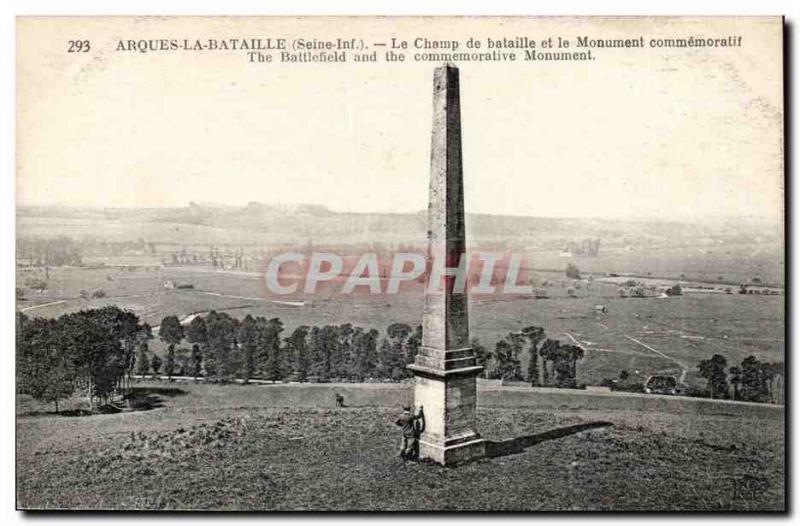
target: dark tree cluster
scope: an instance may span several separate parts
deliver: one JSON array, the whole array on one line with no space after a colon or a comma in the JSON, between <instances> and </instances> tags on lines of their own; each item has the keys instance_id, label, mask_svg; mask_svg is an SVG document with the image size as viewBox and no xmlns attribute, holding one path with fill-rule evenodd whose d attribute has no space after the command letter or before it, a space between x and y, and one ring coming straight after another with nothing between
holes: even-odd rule
<instances>
[{"instance_id":1,"label":"dark tree cluster","mask_svg":"<svg viewBox=\"0 0 800 526\"><path fill-rule=\"evenodd\" d=\"M568 263L565 270L566 277L573 279L581 279L580 271L578 267L572 263Z\"/></svg>"},{"instance_id":2,"label":"dark tree cluster","mask_svg":"<svg viewBox=\"0 0 800 526\"><path fill-rule=\"evenodd\" d=\"M57 319L30 318L19 312L16 320L17 342L17 391L43 401L54 403L58 411L58 401L68 397L77 390L87 395L93 408L96 401L105 402L128 385L134 368L136 347L152 337L150 326L140 323L136 315L113 306L89 310L63 315Z\"/></svg>"},{"instance_id":3,"label":"dark tree cluster","mask_svg":"<svg viewBox=\"0 0 800 526\"><path fill-rule=\"evenodd\" d=\"M348 324L298 327L286 334L281 319L247 316L241 320L213 311L204 316L194 316L188 324L182 324L176 316L165 316L158 329L159 338L167 345L166 353L160 357L148 348L154 332L134 314L112 306L62 315L58 319L32 318L17 313L17 391L54 405L78 391L88 397L93 408L96 401L104 403L130 385L132 375L188 376L213 382L249 381L256 378L274 381L327 381L402 380L412 375L406 366L413 362L422 344L422 327L398 323L390 324L382 336L378 331ZM518 332L510 333L496 343L492 353L475 338L471 343L478 364L484 366L488 378L516 381L528 380L532 386L577 387L576 365L584 356L584 349L547 337L542 327L529 326ZM775 402L776 384L785 375L783 363L766 363L749 356L738 366L729 367L724 356L717 354L698 364L699 374L708 381L706 396L756 402ZM527 350L529 357L527 375L523 371L521 356ZM184 341L191 345L190 349L179 347Z\"/></svg>"},{"instance_id":4,"label":"dark tree cluster","mask_svg":"<svg viewBox=\"0 0 800 526\"><path fill-rule=\"evenodd\" d=\"M711 358L703 360L698 364L698 370L701 376L707 380L707 396L714 398L729 399L754 402L776 402L776 383L783 378L785 373L783 362L762 362L751 355L744 359L739 366L728 367L726 358L719 354L714 354Z\"/></svg>"},{"instance_id":5,"label":"dark tree cluster","mask_svg":"<svg viewBox=\"0 0 800 526\"><path fill-rule=\"evenodd\" d=\"M142 376L188 376L214 382L250 381L255 378L276 381L311 381L385 379L400 380L411 376L406 366L414 360L422 342L422 328L400 323L389 324L382 338L380 331L351 325L300 326L287 334L281 319L247 316L240 320L223 313L212 311L204 316L194 316L188 324L182 324L176 316L165 316L158 328L158 336L166 345L166 352L160 355L151 351L149 344L153 331L147 324L140 324L137 315L115 307L107 307L62 316L55 320L18 315L17 323L19 367L18 374L20 392L29 394L41 400L54 401L68 397L78 387L87 388L92 396L104 399L121 389L123 382L134 374ZM52 376L68 378L65 382L52 382ZM185 342L191 345L190 349L180 347Z\"/></svg>"},{"instance_id":6,"label":"dark tree cluster","mask_svg":"<svg viewBox=\"0 0 800 526\"><path fill-rule=\"evenodd\" d=\"M299 326L286 335L281 319L247 316L240 321L223 313L212 312L204 317L195 317L186 328L186 339L193 344L190 358L185 361L184 371L188 369L195 378L202 376L211 381L229 382L239 378L247 383L254 378L276 381L327 381L331 379L358 381L370 378L401 379L410 375L405 366L412 361L421 342L421 328L414 329L404 324L391 324L381 343L379 331L350 325Z\"/></svg>"},{"instance_id":7,"label":"dark tree cluster","mask_svg":"<svg viewBox=\"0 0 800 526\"><path fill-rule=\"evenodd\" d=\"M361 381L369 379L400 380L411 376L405 365L413 362L422 341L422 328L399 323L391 324L382 339L379 331L350 325L300 326L287 335L280 319L248 316L241 320L213 311L205 316L196 316L185 326L174 316L165 317L158 328L158 337L167 344L166 354L161 356L151 351L148 342L153 338L152 329L134 314L114 306L62 315L59 319L29 318L20 312L17 317L17 391L56 405L77 391L89 396L93 408L95 401L107 402L114 394L121 394L130 383L132 375L191 376L213 382L249 381L254 378L276 381ZM179 347L185 341L192 345L190 350Z\"/></svg>"},{"instance_id":8,"label":"dark tree cluster","mask_svg":"<svg viewBox=\"0 0 800 526\"><path fill-rule=\"evenodd\" d=\"M577 362L583 358L585 350L575 345L563 344L558 340L547 338L543 328L530 326L517 333L510 333L504 338L496 343L495 351L491 356L491 365L489 369L489 378L516 381L524 380L520 358L526 345L529 356L527 379L533 386L549 386L565 388L577 388L577 380L576 376Z\"/></svg>"},{"instance_id":9,"label":"dark tree cluster","mask_svg":"<svg viewBox=\"0 0 800 526\"><path fill-rule=\"evenodd\" d=\"M680 285L676 284L671 287L667 288L665 292L668 296L679 296L683 294L682 289Z\"/></svg>"}]
</instances>

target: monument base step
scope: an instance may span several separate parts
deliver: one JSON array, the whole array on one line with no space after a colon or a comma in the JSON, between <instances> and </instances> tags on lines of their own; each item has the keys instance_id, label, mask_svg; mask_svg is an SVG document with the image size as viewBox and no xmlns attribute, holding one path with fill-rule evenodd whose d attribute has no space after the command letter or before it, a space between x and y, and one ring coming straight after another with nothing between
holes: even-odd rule
<instances>
[{"instance_id":1,"label":"monument base step","mask_svg":"<svg viewBox=\"0 0 800 526\"><path fill-rule=\"evenodd\" d=\"M420 440L419 447L419 459L429 459L440 464L449 466L474 460L485 457L486 451L486 440L482 438L476 438L476 439L451 445L447 445Z\"/></svg>"}]
</instances>

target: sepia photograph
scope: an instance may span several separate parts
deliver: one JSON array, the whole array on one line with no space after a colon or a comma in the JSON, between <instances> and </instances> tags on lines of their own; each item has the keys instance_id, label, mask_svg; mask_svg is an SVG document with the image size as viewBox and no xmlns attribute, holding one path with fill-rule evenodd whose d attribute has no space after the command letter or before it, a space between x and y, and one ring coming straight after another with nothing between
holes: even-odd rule
<instances>
[{"instance_id":1,"label":"sepia photograph","mask_svg":"<svg viewBox=\"0 0 800 526\"><path fill-rule=\"evenodd\" d=\"M15 504L24 511L480 512L787 512L785 168L785 20L780 16L401 16L21 16L16 19L15 301Z\"/></svg>"}]
</instances>

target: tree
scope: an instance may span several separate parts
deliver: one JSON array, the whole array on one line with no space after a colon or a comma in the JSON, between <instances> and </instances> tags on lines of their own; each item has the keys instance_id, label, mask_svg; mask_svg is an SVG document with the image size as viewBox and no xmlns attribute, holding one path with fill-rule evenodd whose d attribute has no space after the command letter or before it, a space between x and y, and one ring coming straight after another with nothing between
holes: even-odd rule
<instances>
[{"instance_id":1,"label":"tree","mask_svg":"<svg viewBox=\"0 0 800 526\"><path fill-rule=\"evenodd\" d=\"M186 332L187 340L191 343L195 343L201 345L206 344L208 339L205 321L201 316L195 316L188 325Z\"/></svg>"},{"instance_id":2,"label":"tree","mask_svg":"<svg viewBox=\"0 0 800 526\"><path fill-rule=\"evenodd\" d=\"M56 413L59 413L59 400L67 398L74 392L73 373L65 356L59 351L57 325L56 321L40 318L32 320L18 312L16 329L17 341L17 391L21 394L27 394L40 401L54 404Z\"/></svg>"},{"instance_id":3,"label":"tree","mask_svg":"<svg viewBox=\"0 0 800 526\"><path fill-rule=\"evenodd\" d=\"M202 372L202 353L198 344L193 344L191 354L191 370L194 377L195 383Z\"/></svg>"},{"instance_id":4,"label":"tree","mask_svg":"<svg viewBox=\"0 0 800 526\"><path fill-rule=\"evenodd\" d=\"M386 377L398 380L408 377L410 374L406 367L409 362L410 353L408 347L409 339L412 334L412 327L403 323L393 323L388 326L386 330L386 334L381 344L380 361L380 366L381 374Z\"/></svg>"},{"instance_id":5,"label":"tree","mask_svg":"<svg viewBox=\"0 0 800 526\"><path fill-rule=\"evenodd\" d=\"M248 384L254 373L257 348L258 330L256 322L252 316L248 314L239 325L237 331L237 340L243 353L240 374L244 384Z\"/></svg>"},{"instance_id":6,"label":"tree","mask_svg":"<svg viewBox=\"0 0 800 526\"><path fill-rule=\"evenodd\" d=\"M128 353L127 347L126 350L127 355L126 366L126 370L128 378L128 384L130 385L131 381L131 377L134 373L134 369L137 362L136 354L134 351L139 348L141 344L145 344L153 339L152 328L148 323L143 323L136 335L132 347ZM149 369L149 360L147 363Z\"/></svg>"},{"instance_id":7,"label":"tree","mask_svg":"<svg viewBox=\"0 0 800 526\"><path fill-rule=\"evenodd\" d=\"M570 352L567 345L559 345L552 357L553 360L554 383L556 387L563 388L570 387L570 374L571 370L569 362L570 356Z\"/></svg>"},{"instance_id":8,"label":"tree","mask_svg":"<svg viewBox=\"0 0 800 526\"><path fill-rule=\"evenodd\" d=\"M387 379L391 377L394 369L398 367L396 358L393 354L392 346L388 338L384 336L381 341L379 352L379 360L377 368L377 375L382 378Z\"/></svg>"},{"instance_id":9,"label":"tree","mask_svg":"<svg viewBox=\"0 0 800 526\"><path fill-rule=\"evenodd\" d=\"M52 402L64 397L69 389L68 384L87 393L92 409L96 398L105 402L123 387L125 376L130 370L133 360L132 352L143 329L136 314L112 306L66 314L53 321L28 323L27 318L19 318L21 368L19 369L20 377L35 396ZM33 385L33 375L45 381L49 383L41 390Z\"/></svg>"},{"instance_id":10,"label":"tree","mask_svg":"<svg viewBox=\"0 0 800 526\"><path fill-rule=\"evenodd\" d=\"M540 385L539 377L538 362L539 355L538 352L538 346L541 341L545 339L544 329L540 327L531 326L522 329L522 334L529 340L529 353L530 357L528 369L528 379L531 383L531 385L535 387Z\"/></svg>"},{"instance_id":11,"label":"tree","mask_svg":"<svg viewBox=\"0 0 800 526\"><path fill-rule=\"evenodd\" d=\"M285 339L285 347L287 355L291 362L297 380L301 381L305 381L308 375L309 367L309 349L307 340L310 328L302 324L294 330L290 336Z\"/></svg>"},{"instance_id":12,"label":"tree","mask_svg":"<svg viewBox=\"0 0 800 526\"><path fill-rule=\"evenodd\" d=\"M331 344L331 373L334 377L341 378L350 376L354 370L355 361L354 350L354 327L348 322L337 327L335 339Z\"/></svg>"},{"instance_id":13,"label":"tree","mask_svg":"<svg viewBox=\"0 0 800 526\"><path fill-rule=\"evenodd\" d=\"M139 349L138 355L136 361L137 366L136 370L137 374L143 377L149 373L150 369L150 360L148 354L149 349L147 343L144 342L140 344Z\"/></svg>"},{"instance_id":14,"label":"tree","mask_svg":"<svg viewBox=\"0 0 800 526\"><path fill-rule=\"evenodd\" d=\"M108 306L100 309L84 311L84 315L89 316L104 326L110 332L109 339L117 341L118 345L111 341L110 353L105 357L109 361L105 370L111 376L104 381L108 386L109 391L122 388L126 375L129 385L135 359L135 349L140 342L152 339L152 331L148 323L140 324L138 316L131 312L123 310L115 306Z\"/></svg>"},{"instance_id":15,"label":"tree","mask_svg":"<svg viewBox=\"0 0 800 526\"><path fill-rule=\"evenodd\" d=\"M43 390L38 396L33 396L45 402L51 402L54 404L55 412L59 414L59 400L66 399L70 397L74 392L73 373L63 359L57 356L51 357L53 363L45 370L43 370L42 380Z\"/></svg>"},{"instance_id":16,"label":"tree","mask_svg":"<svg viewBox=\"0 0 800 526\"><path fill-rule=\"evenodd\" d=\"M774 379L780 374L779 367L782 368L782 363L778 364L774 363L761 362L761 373L765 384L768 397L767 401L771 403L775 402L773 383Z\"/></svg>"},{"instance_id":17,"label":"tree","mask_svg":"<svg viewBox=\"0 0 800 526\"><path fill-rule=\"evenodd\" d=\"M556 386L563 388L577 388L576 368L577 361L582 359L585 353L583 348L577 345L567 344L559 347L555 354L556 358L554 366L556 374Z\"/></svg>"},{"instance_id":18,"label":"tree","mask_svg":"<svg viewBox=\"0 0 800 526\"><path fill-rule=\"evenodd\" d=\"M133 364L134 353L137 343L152 337L152 332L149 325L139 323L139 318L132 312L123 310L115 306L107 306L102 308L87 311L83 313L103 326L109 333L109 346L104 356L105 364L101 365L95 361L96 372L102 373L103 377L99 383L95 382L95 388L103 384L100 395L106 398L121 387L126 373L129 377Z\"/></svg>"},{"instance_id":19,"label":"tree","mask_svg":"<svg viewBox=\"0 0 800 526\"><path fill-rule=\"evenodd\" d=\"M413 332L408 339L406 349L406 364L414 363L417 354L422 345L423 335L423 330L422 325L417 325Z\"/></svg>"},{"instance_id":20,"label":"tree","mask_svg":"<svg viewBox=\"0 0 800 526\"><path fill-rule=\"evenodd\" d=\"M565 270L565 273L568 278L575 279L581 279L580 271L577 266L572 263L568 263Z\"/></svg>"},{"instance_id":21,"label":"tree","mask_svg":"<svg viewBox=\"0 0 800 526\"><path fill-rule=\"evenodd\" d=\"M741 394L742 400L756 402L766 402L769 396L767 384L761 362L751 355L741 361L742 377L742 383Z\"/></svg>"},{"instance_id":22,"label":"tree","mask_svg":"<svg viewBox=\"0 0 800 526\"><path fill-rule=\"evenodd\" d=\"M375 376L378 363L378 356L377 345L379 334L378 330L372 329L367 331L357 328L354 344L356 349L357 362L356 363L356 378L360 380Z\"/></svg>"},{"instance_id":23,"label":"tree","mask_svg":"<svg viewBox=\"0 0 800 526\"><path fill-rule=\"evenodd\" d=\"M238 363L235 350L236 326L236 320L226 313L219 313L212 311L205 317L205 322L208 341L208 355L204 357L207 375L224 382L230 382L235 376Z\"/></svg>"},{"instance_id":24,"label":"tree","mask_svg":"<svg viewBox=\"0 0 800 526\"><path fill-rule=\"evenodd\" d=\"M492 354L485 346L481 344L478 338L472 338L471 342L471 346L475 355L476 365L484 366L484 371L481 373L485 379L489 374L490 362L492 358Z\"/></svg>"},{"instance_id":25,"label":"tree","mask_svg":"<svg viewBox=\"0 0 800 526\"><path fill-rule=\"evenodd\" d=\"M520 358L525 344L526 338L522 333L518 333L510 333L507 337L512 349L512 355L511 368L509 371L511 380L516 381L523 381L523 376L522 367Z\"/></svg>"},{"instance_id":26,"label":"tree","mask_svg":"<svg viewBox=\"0 0 800 526\"><path fill-rule=\"evenodd\" d=\"M702 360L697 367L701 376L707 379L707 383L711 398L727 398L729 394L729 390L726 371L727 363L725 357L719 354L715 354L709 359Z\"/></svg>"},{"instance_id":27,"label":"tree","mask_svg":"<svg viewBox=\"0 0 800 526\"><path fill-rule=\"evenodd\" d=\"M155 377L158 377L160 369L162 364L162 360L155 354L153 354L152 358L150 361L150 365L153 371Z\"/></svg>"},{"instance_id":28,"label":"tree","mask_svg":"<svg viewBox=\"0 0 800 526\"><path fill-rule=\"evenodd\" d=\"M542 375L543 385L548 386L550 383L549 379L551 376L548 364L552 364L556 361L560 344L558 340L548 338L543 343L539 351L539 354L542 358Z\"/></svg>"},{"instance_id":29,"label":"tree","mask_svg":"<svg viewBox=\"0 0 800 526\"><path fill-rule=\"evenodd\" d=\"M180 322L176 316L167 316L162 319L159 331L160 339L168 344L168 348L167 359L165 367L165 371L170 382L176 366L175 359L175 346L179 344L184 337L184 331Z\"/></svg>"},{"instance_id":30,"label":"tree","mask_svg":"<svg viewBox=\"0 0 800 526\"><path fill-rule=\"evenodd\" d=\"M630 290L630 295L633 297L639 298L643 298L647 296L647 291L643 286L639 285Z\"/></svg>"},{"instance_id":31,"label":"tree","mask_svg":"<svg viewBox=\"0 0 800 526\"><path fill-rule=\"evenodd\" d=\"M201 358L200 362L204 362L209 353L208 346L208 336L205 321L201 316L195 316L188 325L186 332L186 337L189 342L198 346L201 353ZM209 366L208 363L204 363L206 377L214 373L213 364ZM210 366L211 371L208 370Z\"/></svg>"},{"instance_id":32,"label":"tree","mask_svg":"<svg viewBox=\"0 0 800 526\"><path fill-rule=\"evenodd\" d=\"M511 353L511 347L506 339L501 339L495 343L495 349L493 353L493 367L489 375L490 378L495 379L503 379L509 366L508 365Z\"/></svg>"},{"instance_id":33,"label":"tree","mask_svg":"<svg viewBox=\"0 0 800 526\"><path fill-rule=\"evenodd\" d=\"M524 337L519 333L509 333L506 337L496 343L494 354L494 369L490 376L509 381L519 381L523 379L519 354L524 343Z\"/></svg>"},{"instance_id":34,"label":"tree","mask_svg":"<svg viewBox=\"0 0 800 526\"><path fill-rule=\"evenodd\" d=\"M667 288L665 292L669 296L678 296L682 295L682 289L680 285L681 284L675 284L674 286Z\"/></svg>"},{"instance_id":35,"label":"tree","mask_svg":"<svg viewBox=\"0 0 800 526\"><path fill-rule=\"evenodd\" d=\"M186 349L177 348L175 352L176 356L175 375L183 377L190 375L192 370L191 361L191 356L186 354Z\"/></svg>"},{"instance_id":36,"label":"tree","mask_svg":"<svg viewBox=\"0 0 800 526\"><path fill-rule=\"evenodd\" d=\"M141 327L136 336L137 341L140 343L143 341L148 341L153 339L152 328L149 324L145 322L141 326Z\"/></svg>"},{"instance_id":37,"label":"tree","mask_svg":"<svg viewBox=\"0 0 800 526\"><path fill-rule=\"evenodd\" d=\"M327 325L322 327L312 327L310 335L310 357L311 355L310 370L311 374L322 380L326 380L330 378L332 373L331 354L331 347L335 345L336 333L336 327L332 325Z\"/></svg>"},{"instance_id":38,"label":"tree","mask_svg":"<svg viewBox=\"0 0 800 526\"><path fill-rule=\"evenodd\" d=\"M176 365L175 346L172 344L170 344L167 351L167 357L166 361L164 365L164 370L168 377L168 381L172 382L172 377L176 369Z\"/></svg>"},{"instance_id":39,"label":"tree","mask_svg":"<svg viewBox=\"0 0 800 526\"><path fill-rule=\"evenodd\" d=\"M269 380L276 381L281 380L284 376L286 368L284 364L283 350L281 347L281 334L283 330L283 324L280 319L274 318L267 321L264 317L260 317L256 319L258 330L258 350L259 354L258 363L263 364L264 377Z\"/></svg>"},{"instance_id":40,"label":"tree","mask_svg":"<svg viewBox=\"0 0 800 526\"><path fill-rule=\"evenodd\" d=\"M737 366L731 366L728 370L728 374L730 378L730 382L732 385L734 390L733 395L733 400L740 400L740 387L742 380L742 371L741 367Z\"/></svg>"},{"instance_id":41,"label":"tree","mask_svg":"<svg viewBox=\"0 0 800 526\"><path fill-rule=\"evenodd\" d=\"M783 362L769 363L769 387L770 401L773 403L783 403L784 396L783 395L783 390L785 371L785 367ZM777 385L773 386L773 381Z\"/></svg>"},{"instance_id":42,"label":"tree","mask_svg":"<svg viewBox=\"0 0 800 526\"><path fill-rule=\"evenodd\" d=\"M64 315L57 320L59 327L59 344L64 355L68 357L69 365L75 372L76 385L87 392L91 407L94 408L95 398L105 402L119 388L126 369L126 357L122 342L128 331L132 334L136 324L129 324L128 321L137 320L135 316L115 307L105 307L101 309L81 311Z\"/></svg>"}]
</instances>

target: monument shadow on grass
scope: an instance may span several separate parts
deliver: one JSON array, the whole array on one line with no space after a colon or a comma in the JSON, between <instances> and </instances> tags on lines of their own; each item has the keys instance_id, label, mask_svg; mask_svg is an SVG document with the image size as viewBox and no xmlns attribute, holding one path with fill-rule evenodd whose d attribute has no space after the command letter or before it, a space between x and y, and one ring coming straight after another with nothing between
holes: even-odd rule
<instances>
[{"instance_id":1,"label":"monument shadow on grass","mask_svg":"<svg viewBox=\"0 0 800 526\"><path fill-rule=\"evenodd\" d=\"M589 430L603 428L613 426L610 422L599 421L588 423L575 425L554 429L541 433L523 436L499 442L491 441L486 441L486 458L493 458L523 453L529 447L546 441L558 439L567 436Z\"/></svg>"}]
</instances>

